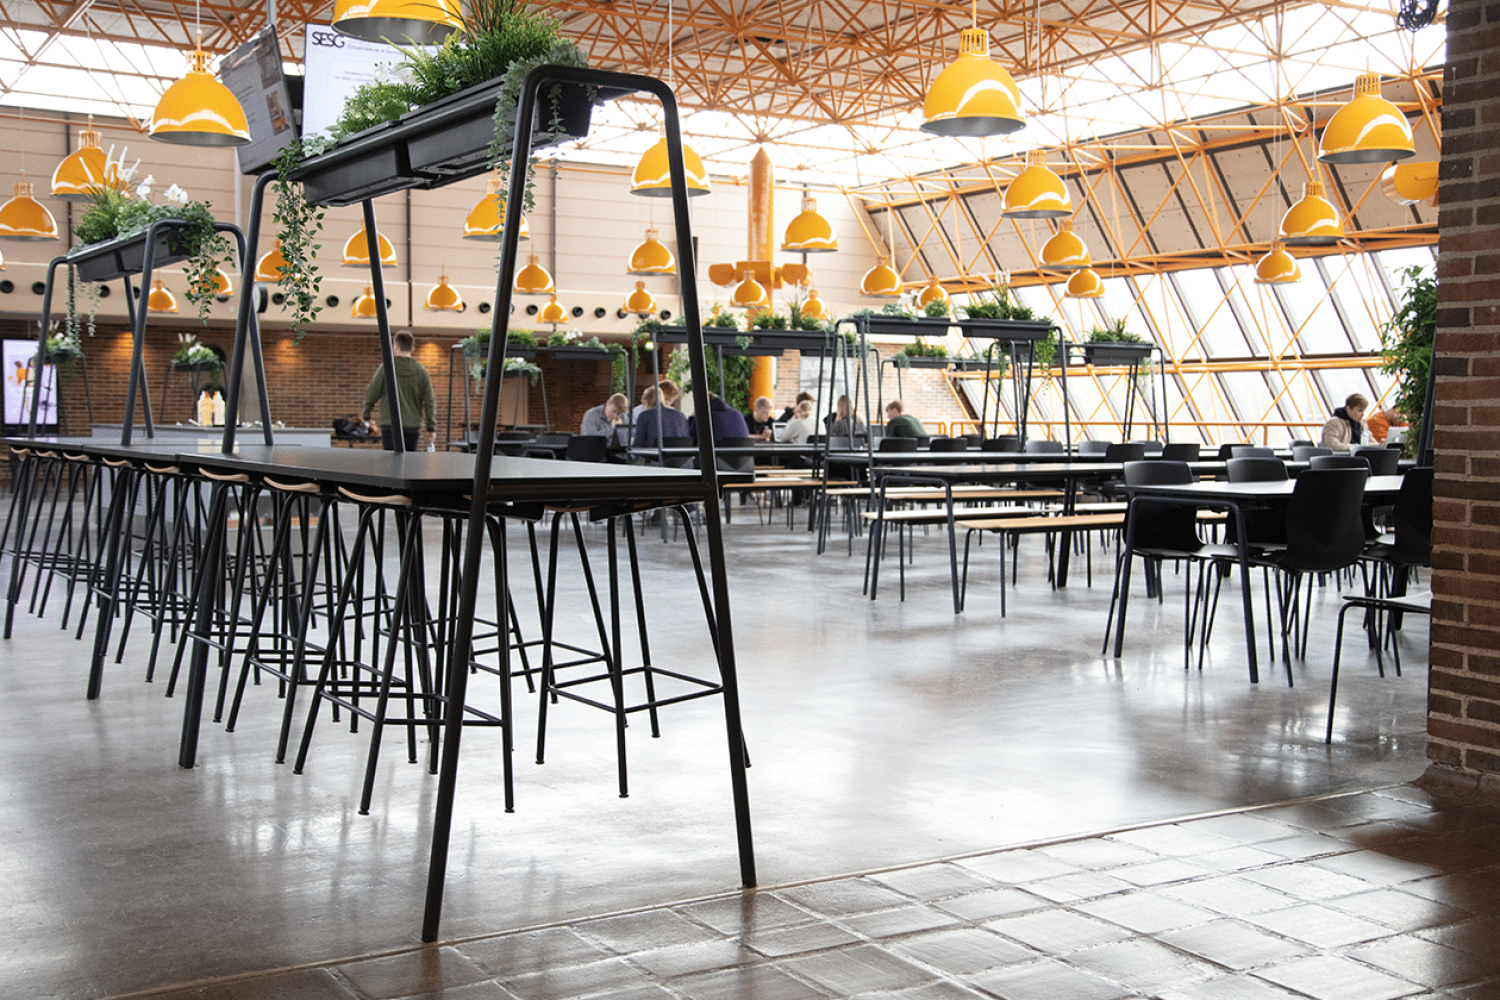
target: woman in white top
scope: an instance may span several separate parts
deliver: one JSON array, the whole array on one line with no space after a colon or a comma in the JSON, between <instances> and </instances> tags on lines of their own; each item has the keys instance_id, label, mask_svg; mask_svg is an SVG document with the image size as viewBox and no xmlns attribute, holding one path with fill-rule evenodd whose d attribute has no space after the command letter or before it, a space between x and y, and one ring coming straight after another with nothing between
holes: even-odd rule
<instances>
[{"instance_id":1,"label":"woman in white top","mask_svg":"<svg viewBox=\"0 0 1500 1000\"><path fill-rule=\"evenodd\" d=\"M782 443L807 444L809 438L815 431L815 424L813 418L813 403L809 400L804 400L796 405L793 410L793 418L787 422L783 430L781 439Z\"/></svg>"}]
</instances>

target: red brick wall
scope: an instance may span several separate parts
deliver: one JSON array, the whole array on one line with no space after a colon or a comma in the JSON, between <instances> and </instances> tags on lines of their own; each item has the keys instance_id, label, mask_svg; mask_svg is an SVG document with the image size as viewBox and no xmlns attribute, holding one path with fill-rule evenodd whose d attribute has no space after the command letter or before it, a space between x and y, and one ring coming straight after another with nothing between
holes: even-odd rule
<instances>
[{"instance_id":1,"label":"red brick wall","mask_svg":"<svg viewBox=\"0 0 1500 1000\"><path fill-rule=\"evenodd\" d=\"M1444 82L1441 187L1435 446L1437 450L1432 584L1434 590L1428 732L1431 779L1478 784L1500 792L1500 352L1495 335L1500 331L1500 258L1495 249L1500 220L1500 105L1493 97L1500 85L1500 7L1471 0L1453 0L1448 13L1448 64Z\"/></svg>"}]
</instances>

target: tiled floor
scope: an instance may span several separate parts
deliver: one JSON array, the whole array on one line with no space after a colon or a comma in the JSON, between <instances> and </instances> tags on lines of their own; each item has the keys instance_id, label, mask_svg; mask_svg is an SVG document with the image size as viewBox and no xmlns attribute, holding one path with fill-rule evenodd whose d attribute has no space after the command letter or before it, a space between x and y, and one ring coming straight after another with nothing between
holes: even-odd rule
<instances>
[{"instance_id":1,"label":"tiled floor","mask_svg":"<svg viewBox=\"0 0 1500 1000\"><path fill-rule=\"evenodd\" d=\"M180 704L142 681L145 633L134 635L96 703L82 698L87 648L48 616L17 615L15 637L0 646L0 914L9 929L0 952L0 997L404 998L784 998L898 994L917 1000L957 997L1259 997L1500 996L1491 981L1500 813L1469 801L1435 801L1408 785L1425 771L1424 621L1408 623L1406 677L1377 678L1361 642L1351 648L1333 746L1322 744L1335 595L1320 593L1309 654L1290 690L1276 674L1249 685L1234 600L1228 601L1203 672L1182 670L1180 601L1136 602L1123 659L1099 656L1108 586L1048 589L1039 545L1023 542L1022 579L1001 619L993 550L977 552L966 613L953 616L940 539L920 539L902 603L891 584L874 604L860 594L861 553L815 556L807 534L739 515L728 533L760 890L741 895L727 798L721 712L711 702L671 709L658 741L631 727L632 796L617 798L609 720L586 706L560 706L550 717L547 765L530 764L535 702L525 699L517 734L518 811L502 812L493 733L466 736L441 947L417 948L434 783L390 742L370 816L355 812L366 738L324 724L304 775L270 760L281 707L270 684L253 690L236 733L207 725L197 769L174 766ZM706 642L683 546L650 536L641 549L656 662L699 665Z\"/></svg>"}]
</instances>

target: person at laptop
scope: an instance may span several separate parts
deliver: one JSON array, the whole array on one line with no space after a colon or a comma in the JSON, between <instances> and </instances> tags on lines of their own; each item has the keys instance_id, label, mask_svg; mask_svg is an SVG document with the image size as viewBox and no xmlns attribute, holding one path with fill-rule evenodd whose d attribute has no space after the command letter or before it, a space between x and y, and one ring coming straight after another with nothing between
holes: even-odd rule
<instances>
[{"instance_id":1,"label":"person at laptop","mask_svg":"<svg viewBox=\"0 0 1500 1000\"><path fill-rule=\"evenodd\" d=\"M758 438L769 441L773 439L773 425L775 421L772 412L772 403L768 397L762 396L755 399L752 411L746 415L746 424L749 432L748 436Z\"/></svg>"},{"instance_id":2,"label":"person at laptop","mask_svg":"<svg viewBox=\"0 0 1500 1000\"><path fill-rule=\"evenodd\" d=\"M666 438L686 438L690 436L686 417L676 409L661 403L658 388L654 386L646 388L642 397L644 407L635 420L633 444L634 448L654 448Z\"/></svg>"},{"instance_id":3,"label":"person at laptop","mask_svg":"<svg viewBox=\"0 0 1500 1000\"><path fill-rule=\"evenodd\" d=\"M1365 419L1365 424L1373 443L1386 444L1390 429L1398 427L1405 427L1407 423L1398 410L1393 407L1382 410L1378 410Z\"/></svg>"},{"instance_id":4,"label":"person at laptop","mask_svg":"<svg viewBox=\"0 0 1500 1000\"><path fill-rule=\"evenodd\" d=\"M927 431L918 418L904 412L904 406L900 400L892 400L885 408L886 420L885 437L908 438L921 438L927 436Z\"/></svg>"}]
</instances>

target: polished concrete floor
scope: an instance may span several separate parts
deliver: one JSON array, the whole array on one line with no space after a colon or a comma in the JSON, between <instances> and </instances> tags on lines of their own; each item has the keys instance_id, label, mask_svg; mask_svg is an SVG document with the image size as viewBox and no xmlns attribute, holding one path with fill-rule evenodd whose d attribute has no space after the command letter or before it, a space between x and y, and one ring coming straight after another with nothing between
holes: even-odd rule
<instances>
[{"instance_id":1,"label":"polished concrete floor","mask_svg":"<svg viewBox=\"0 0 1500 1000\"><path fill-rule=\"evenodd\" d=\"M1248 684L1237 607L1226 605L1204 671L1183 671L1180 601L1135 604L1124 658L1100 657L1108 583L1049 590L1039 539L1024 540L1020 583L1002 620L993 546L979 552L965 614L953 616L939 537L920 539L904 603L888 585L875 603L861 596L862 555L814 554L809 535L741 513L727 534L761 893L740 896L721 713L712 700L668 708L658 741L638 721L630 730L631 797L617 797L610 719L590 707L565 703L551 713L546 765L531 763L535 702L519 692L516 813L503 812L495 732L466 734L441 948L417 948L434 783L389 736L371 816L356 814L366 735L321 723L305 775L271 760L281 705L270 685L253 690L236 733L207 726L197 769L175 767L180 704L142 681L146 634L135 635L96 703L83 699L88 647L58 628L56 600L44 619L22 613L0 653L0 821L6 833L0 996L141 996L224 980L181 997L825 997L915 989L908 997L1400 997L1497 973L1477 958L1462 978L1432 983L1365 943L1392 937L1412 963L1430 965L1495 931L1491 910L1458 909L1495 874L1494 812L1405 787L1424 772L1425 620L1407 624L1407 676L1379 678L1361 640L1351 648L1334 745L1322 744L1336 594L1318 595L1309 653L1289 690L1277 662L1260 685ZM655 662L702 670L707 637L685 547L651 535L641 546ZM1142 970L1164 963L1182 972L1159 983ZM1435 850L1434 832L1472 844ZM583 593L565 559L568 593ZM601 560L603 532L587 529Z\"/></svg>"}]
</instances>

